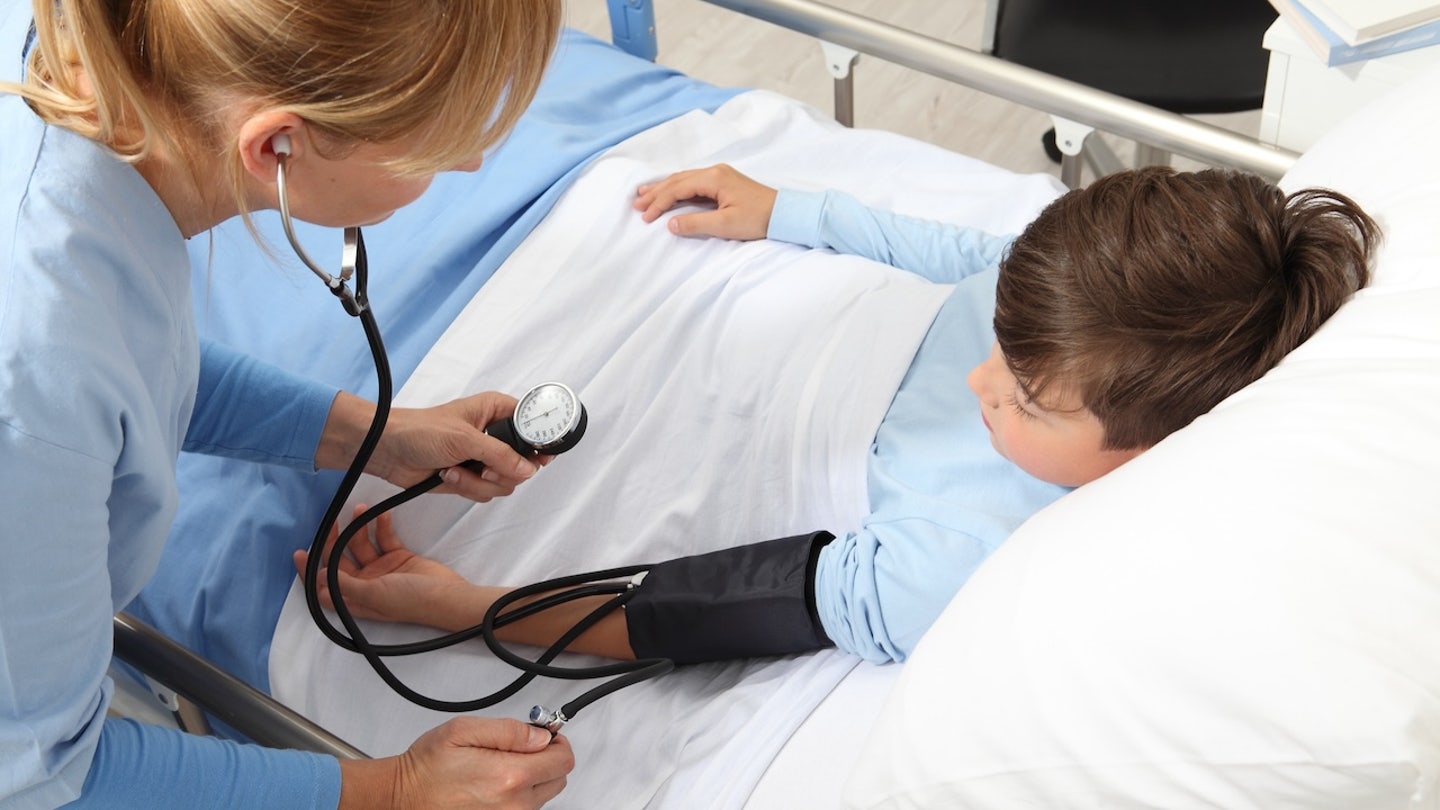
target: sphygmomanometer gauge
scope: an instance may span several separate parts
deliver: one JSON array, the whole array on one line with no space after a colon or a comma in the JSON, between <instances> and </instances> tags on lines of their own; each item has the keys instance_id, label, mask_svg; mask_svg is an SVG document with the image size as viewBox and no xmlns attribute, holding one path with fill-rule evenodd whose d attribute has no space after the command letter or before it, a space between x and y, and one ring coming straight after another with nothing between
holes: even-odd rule
<instances>
[{"instance_id":1,"label":"sphygmomanometer gauge","mask_svg":"<svg viewBox=\"0 0 1440 810\"><path fill-rule=\"evenodd\" d=\"M537 453L551 455L562 453L574 447L584 434L587 423L587 414L584 406L571 388L560 382L543 382L529 389L519 400L512 416L487 426L487 433L504 441L522 455Z\"/></svg>"}]
</instances>

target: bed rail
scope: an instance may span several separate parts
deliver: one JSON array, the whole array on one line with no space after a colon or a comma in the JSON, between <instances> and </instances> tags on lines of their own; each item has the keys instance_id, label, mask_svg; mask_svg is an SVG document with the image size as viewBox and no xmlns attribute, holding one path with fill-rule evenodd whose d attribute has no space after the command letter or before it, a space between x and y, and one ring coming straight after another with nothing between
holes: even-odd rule
<instances>
[{"instance_id":1,"label":"bed rail","mask_svg":"<svg viewBox=\"0 0 1440 810\"><path fill-rule=\"evenodd\" d=\"M1224 166L1250 171L1273 180L1286 173L1299 154L1267 145L1227 130L968 49L809 0L703 0L708 3L792 30L828 43L932 75L1070 121L1212 165Z\"/></svg>"},{"instance_id":2,"label":"bed rail","mask_svg":"<svg viewBox=\"0 0 1440 810\"><path fill-rule=\"evenodd\" d=\"M270 747L305 750L328 754L344 759L364 759L365 754L277 701L222 670L133 616L122 612L114 617L115 656L143 672L150 678L196 704L255 742Z\"/></svg>"}]
</instances>

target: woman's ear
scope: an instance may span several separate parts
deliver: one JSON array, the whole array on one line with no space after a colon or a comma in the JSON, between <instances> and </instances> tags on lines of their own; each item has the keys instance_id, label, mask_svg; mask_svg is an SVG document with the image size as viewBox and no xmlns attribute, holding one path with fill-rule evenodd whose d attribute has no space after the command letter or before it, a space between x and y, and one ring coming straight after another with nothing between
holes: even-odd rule
<instances>
[{"instance_id":1,"label":"woman's ear","mask_svg":"<svg viewBox=\"0 0 1440 810\"><path fill-rule=\"evenodd\" d=\"M277 152L287 153L292 161L303 156L308 145L303 119L293 113L278 111L268 111L254 114L245 119L240 126L238 147L240 158L246 172L266 185L273 183L276 175Z\"/></svg>"}]
</instances>

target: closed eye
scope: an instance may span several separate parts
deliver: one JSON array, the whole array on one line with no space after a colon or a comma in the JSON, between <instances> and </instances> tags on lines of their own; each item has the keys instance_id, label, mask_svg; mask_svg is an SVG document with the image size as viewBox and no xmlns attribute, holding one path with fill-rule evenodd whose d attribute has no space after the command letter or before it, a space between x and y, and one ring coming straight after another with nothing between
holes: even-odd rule
<instances>
[{"instance_id":1,"label":"closed eye","mask_svg":"<svg viewBox=\"0 0 1440 810\"><path fill-rule=\"evenodd\" d=\"M1014 411L1018 415L1023 418L1033 420L1038 418L1036 415L1027 409L1016 393L1013 392L1007 396L1007 403Z\"/></svg>"}]
</instances>

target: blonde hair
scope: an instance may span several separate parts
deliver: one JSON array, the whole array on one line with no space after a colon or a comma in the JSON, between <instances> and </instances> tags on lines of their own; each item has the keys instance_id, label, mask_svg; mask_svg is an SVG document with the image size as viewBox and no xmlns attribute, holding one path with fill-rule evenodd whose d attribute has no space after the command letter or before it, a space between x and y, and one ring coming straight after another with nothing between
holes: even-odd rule
<instances>
[{"instance_id":1,"label":"blonde hair","mask_svg":"<svg viewBox=\"0 0 1440 810\"><path fill-rule=\"evenodd\" d=\"M558 37L562 0L61 0L33 0L38 43L30 56L26 83L0 88L23 95L42 118L99 142L124 159L138 162L160 143L182 155L192 167L200 160L229 160L238 196L243 171L235 142L225 143L222 114L236 102L289 111L307 121L324 140L337 145L415 143L388 167L400 174L424 174L467 162L497 144L514 125L535 94ZM91 87L87 94L77 78L78 65Z\"/></svg>"}]
</instances>

